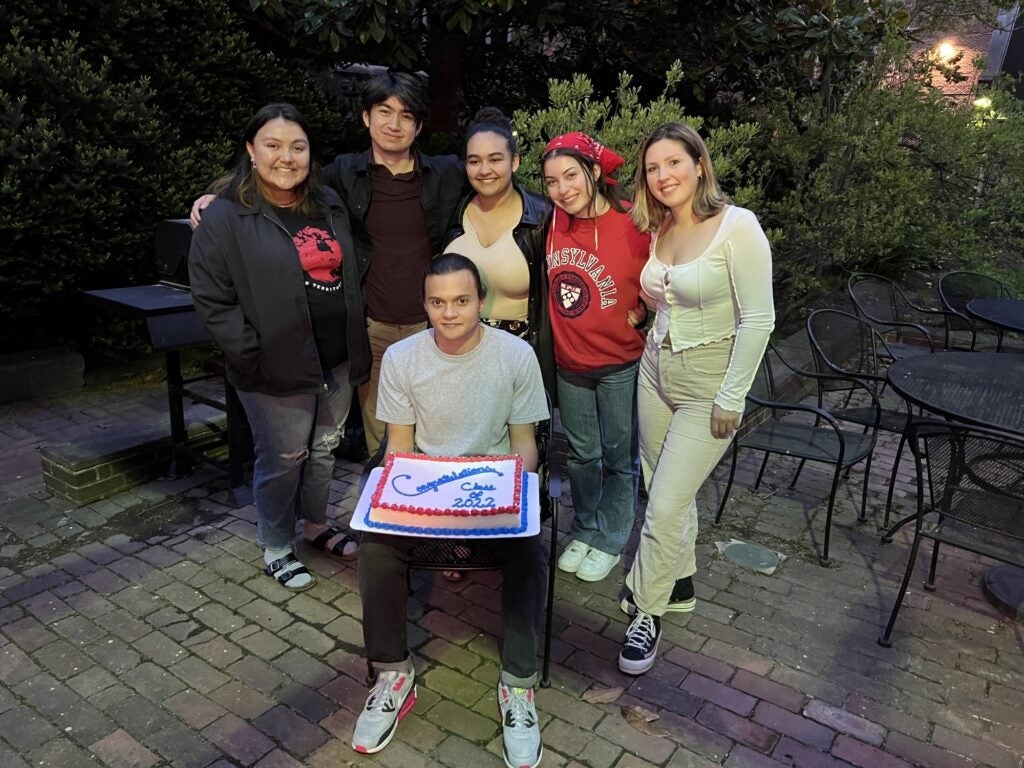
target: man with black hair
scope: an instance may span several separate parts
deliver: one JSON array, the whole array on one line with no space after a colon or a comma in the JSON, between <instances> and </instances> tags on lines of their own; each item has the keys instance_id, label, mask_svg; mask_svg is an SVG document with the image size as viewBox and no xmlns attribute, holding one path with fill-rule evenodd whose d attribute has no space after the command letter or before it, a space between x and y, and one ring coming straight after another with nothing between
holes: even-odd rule
<instances>
[{"instance_id":1,"label":"man with black hair","mask_svg":"<svg viewBox=\"0 0 1024 768\"><path fill-rule=\"evenodd\" d=\"M378 414L387 424L387 451L441 456L520 455L524 469L535 472L539 459L534 426L549 417L539 365L530 345L512 334L480 323L480 312L486 292L475 264L463 255L449 253L432 260L423 279L423 305L433 327L394 344L383 357ZM377 533L365 533L358 568L365 650L377 680L355 725L352 741L355 751L371 755L383 749L391 740L400 721L416 702L415 670L407 639L407 579L410 551L424 539ZM538 624L543 605L546 570L544 547L538 535L495 539L494 554L501 564L503 644L496 693L502 725L503 755L508 768L537 767L544 753L533 691L537 680Z\"/></svg>"},{"instance_id":2,"label":"man with black hair","mask_svg":"<svg viewBox=\"0 0 1024 768\"><path fill-rule=\"evenodd\" d=\"M379 447L384 427L376 417L377 391L381 360L388 345L425 329L427 317L419 298L420 279L432 256L441 251L445 234L464 191L465 175L462 162L455 155L433 156L420 153L413 145L427 116L429 100L424 82L413 74L391 72L370 78L363 91L362 119L369 131L371 148L362 154L341 154L324 169L328 183L340 193L349 208L366 314L366 348L352 352L354 381L368 375L359 391L368 450L372 456Z\"/></svg>"}]
</instances>

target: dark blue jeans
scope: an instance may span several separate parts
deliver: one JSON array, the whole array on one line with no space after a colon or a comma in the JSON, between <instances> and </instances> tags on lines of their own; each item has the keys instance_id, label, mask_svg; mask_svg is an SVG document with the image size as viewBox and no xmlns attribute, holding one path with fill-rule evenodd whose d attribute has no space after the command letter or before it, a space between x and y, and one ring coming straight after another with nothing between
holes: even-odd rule
<instances>
[{"instance_id":1,"label":"dark blue jeans","mask_svg":"<svg viewBox=\"0 0 1024 768\"><path fill-rule=\"evenodd\" d=\"M608 554L620 555L634 524L639 473L636 410L637 363L624 366L582 373L558 369L557 374L559 414L568 445L567 471L570 481L575 517L570 528L571 537Z\"/></svg>"},{"instance_id":2,"label":"dark blue jeans","mask_svg":"<svg viewBox=\"0 0 1024 768\"><path fill-rule=\"evenodd\" d=\"M347 362L325 373L325 388L321 393L277 396L239 390L238 394L253 433L256 454L253 482L258 518L258 542L266 548L280 549L289 546L294 537L296 516L317 524L324 524L335 460L332 451L340 442L352 399L352 388L348 380L349 365Z\"/></svg>"}]
</instances>

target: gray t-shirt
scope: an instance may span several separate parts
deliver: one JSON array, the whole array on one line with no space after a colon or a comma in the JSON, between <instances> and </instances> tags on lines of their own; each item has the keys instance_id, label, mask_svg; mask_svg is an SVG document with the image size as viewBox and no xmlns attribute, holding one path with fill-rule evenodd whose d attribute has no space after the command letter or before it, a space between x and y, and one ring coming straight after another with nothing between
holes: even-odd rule
<instances>
[{"instance_id":1,"label":"gray t-shirt","mask_svg":"<svg viewBox=\"0 0 1024 768\"><path fill-rule=\"evenodd\" d=\"M478 346L466 354L449 356L437 348L431 328L389 346L383 357L378 392L377 418L386 423L415 426L415 440L418 451L438 456L504 455L510 451L509 425L536 423L549 417L539 365L532 349L528 343L502 330L483 326L483 338Z\"/></svg>"}]
</instances>

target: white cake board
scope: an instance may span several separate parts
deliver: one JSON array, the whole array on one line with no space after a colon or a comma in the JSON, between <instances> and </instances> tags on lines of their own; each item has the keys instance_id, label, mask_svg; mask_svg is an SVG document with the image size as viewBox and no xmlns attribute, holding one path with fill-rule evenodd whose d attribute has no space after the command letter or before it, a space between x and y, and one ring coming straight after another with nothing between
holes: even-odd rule
<instances>
[{"instance_id":1,"label":"white cake board","mask_svg":"<svg viewBox=\"0 0 1024 768\"><path fill-rule=\"evenodd\" d=\"M540 530L539 480L536 473L528 472L527 495L524 501L527 505L527 527L524 532L513 534L492 534L470 529L458 534L423 533L404 531L392 531L371 527L365 522L370 509L371 499L384 470L383 466L371 470L366 484L353 512L349 525L353 529L377 534L409 536L428 538L475 538L486 539L527 537L538 535ZM446 527L457 528L457 517L450 522L446 522Z\"/></svg>"}]
</instances>

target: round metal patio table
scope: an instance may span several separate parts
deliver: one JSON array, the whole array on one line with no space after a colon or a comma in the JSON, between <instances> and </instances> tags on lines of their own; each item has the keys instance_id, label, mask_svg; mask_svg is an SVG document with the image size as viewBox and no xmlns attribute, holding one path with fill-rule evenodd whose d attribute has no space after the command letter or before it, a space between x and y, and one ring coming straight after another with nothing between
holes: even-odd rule
<instances>
[{"instance_id":1,"label":"round metal patio table","mask_svg":"<svg viewBox=\"0 0 1024 768\"><path fill-rule=\"evenodd\" d=\"M1024 333L1024 299L995 299L972 299L967 303L966 308L968 314L989 324L998 330L997 345L997 351L1002 351L1003 331L1009 331L1019 333Z\"/></svg>"},{"instance_id":2,"label":"round metal patio table","mask_svg":"<svg viewBox=\"0 0 1024 768\"><path fill-rule=\"evenodd\" d=\"M970 315L1003 329L1016 332L1024 333L1024 299L973 299L967 303L967 310Z\"/></svg>"},{"instance_id":3,"label":"round metal patio table","mask_svg":"<svg viewBox=\"0 0 1024 768\"><path fill-rule=\"evenodd\" d=\"M972 352L939 352L932 354L907 358L893 362L888 369L887 378L893 389L909 401L933 413L964 423L998 430L1024 437L1024 355ZM1008 564L988 568L983 578L983 587L989 599L1020 618L1024 617L1024 570Z\"/></svg>"}]
</instances>

